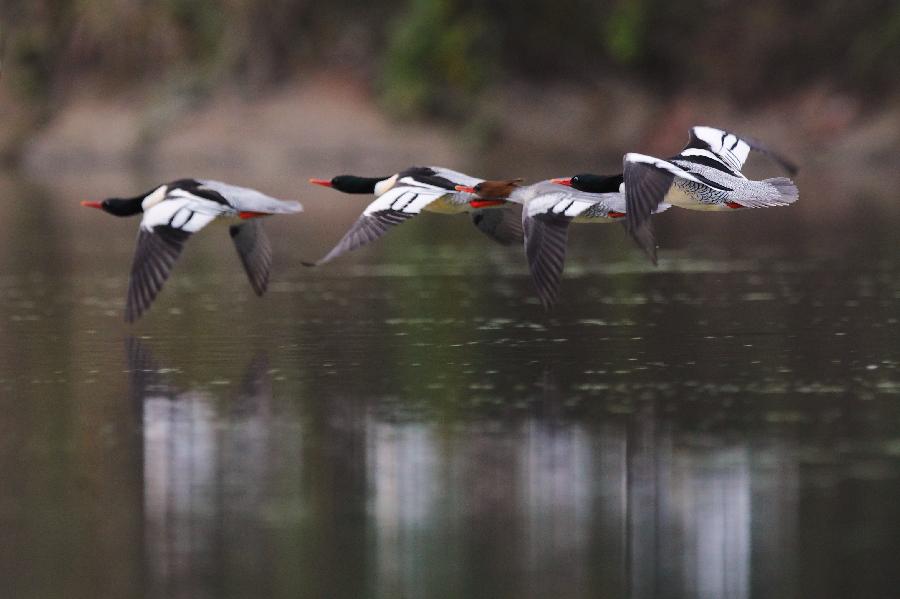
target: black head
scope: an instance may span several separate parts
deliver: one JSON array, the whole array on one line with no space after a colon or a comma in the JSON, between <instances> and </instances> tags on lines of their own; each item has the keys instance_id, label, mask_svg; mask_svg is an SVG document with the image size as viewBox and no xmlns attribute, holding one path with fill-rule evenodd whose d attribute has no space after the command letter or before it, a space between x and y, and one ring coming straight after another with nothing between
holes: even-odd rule
<instances>
[{"instance_id":1,"label":"black head","mask_svg":"<svg viewBox=\"0 0 900 599\"><path fill-rule=\"evenodd\" d=\"M127 199L119 198L111 198L98 202L82 202L83 206L91 207L100 209L110 214L121 217L130 216L143 212L142 202L145 196Z\"/></svg>"},{"instance_id":2,"label":"black head","mask_svg":"<svg viewBox=\"0 0 900 599\"><path fill-rule=\"evenodd\" d=\"M333 188L345 193L358 194L373 194L375 191L375 186L380 182L390 177L361 177L350 175L341 175L335 177L330 180L314 179L309 179L310 182L315 184Z\"/></svg>"},{"instance_id":3,"label":"black head","mask_svg":"<svg viewBox=\"0 0 900 599\"><path fill-rule=\"evenodd\" d=\"M615 193L619 191L620 186L624 180L622 174L608 176L583 173L574 176L570 178L570 186L580 191L591 193Z\"/></svg>"}]
</instances>

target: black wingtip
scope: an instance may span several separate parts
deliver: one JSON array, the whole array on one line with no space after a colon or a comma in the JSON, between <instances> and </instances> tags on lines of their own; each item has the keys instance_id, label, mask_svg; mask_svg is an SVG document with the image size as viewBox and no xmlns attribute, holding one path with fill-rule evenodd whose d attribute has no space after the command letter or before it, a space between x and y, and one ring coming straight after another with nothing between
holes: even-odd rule
<instances>
[{"instance_id":1,"label":"black wingtip","mask_svg":"<svg viewBox=\"0 0 900 599\"><path fill-rule=\"evenodd\" d=\"M317 262L301 261L301 265L305 267L315 267L319 265L319 263Z\"/></svg>"},{"instance_id":2,"label":"black wingtip","mask_svg":"<svg viewBox=\"0 0 900 599\"><path fill-rule=\"evenodd\" d=\"M559 294L560 280L553 283L542 282L534 277L533 274L532 279L535 286L535 290L542 307L545 314L550 312L556 304L558 300Z\"/></svg>"},{"instance_id":3,"label":"black wingtip","mask_svg":"<svg viewBox=\"0 0 900 599\"><path fill-rule=\"evenodd\" d=\"M658 246L654 245L650 247L642 247L646 255L654 267L658 267L658 259L657 250Z\"/></svg>"},{"instance_id":4,"label":"black wingtip","mask_svg":"<svg viewBox=\"0 0 900 599\"><path fill-rule=\"evenodd\" d=\"M767 153L771 159L784 169L789 175L793 176L797 174L799 170L797 164L781 155L771 151Z\"/></svg>"},{"instance_id":5,"label":"black wingtip","mask_svg":"<svg viewBox=\"0 0 900 599\"><path fill-rule=\"evenodd\" d=\"M750 145L751 149L759 152L763 154L783 168L786 172L792 176L797 174L799 168L796 163L788 159L781 153L773 150L755 138L747 136L739 136L741 139Z\"/></svg>"},{"instance_id":6,"label":"black wingtip","mask_svg":"<svg viewBox=\"0 0 900 599\"><path fill-rule=\"evenodd\" d=\"M641 224L633 230L629 229L629 232L637 244L644 252L654 266L658 266L657 249L658 247L656 242L655 233L649 220Z\"/></svg>"}]
</instances>

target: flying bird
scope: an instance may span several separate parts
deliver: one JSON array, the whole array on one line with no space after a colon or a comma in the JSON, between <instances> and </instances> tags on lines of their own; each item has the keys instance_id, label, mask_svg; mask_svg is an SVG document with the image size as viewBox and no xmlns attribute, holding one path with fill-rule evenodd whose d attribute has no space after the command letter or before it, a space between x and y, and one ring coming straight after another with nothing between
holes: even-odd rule
<instances>
[{"instance_id":1,"label":"flying bird","mask_svg":"<svg viewBox=\"0 0 900 599\"><path fill-rule=\"evenodd\" d=\"M124 217L142 214L136 248L131 269L125 314L125 320L130 323L138 319L150 306L161 289L188 238L219 217L231 217L247 221L230 226L230 234L254 292L261 296L266 291L272 259L271 245L260 222L255 218L275 214L288 214L302 211L301 204L270 197L258 191L211 180L181 179L154 188L147 192L131 198L111 198L101 201L84 201L81 205L99 209L116 216Z\"/></svg>"},{"instance_id":2,"label":"flying bird","mask_svg":"<svg viewBox=\"0 0 900 599\"><path fill-rule=\"evenodd\" d=\"M629 153L624 156L624 189L626 196L626 228L655 265L657 261L655 236L650 221L651 214L663 202L686 209L706 211L727 211L735 209L785 206L794 203L799 197L799 190L789 178L779 177L757 181L749 180L741 171L750 151L756 151L766 155L792 175L798 170L794 164L760 142L719 129L705 126L696 126L691 129L688 145L677 155L666 160L636 153Z\"/></svg>"},{"instance_id":3,"label":"flying bird","mask_svg":"<svg viewBox=\"0 0 900 599\"><path fill-rule=\"evenodd\" d=\"M521 217L519 209L501 200L482 200L455 190L457 185L475 186L482 180L443 167L412 167L393 175L384 177L362 177L342 174L331 179L310 179L311 183L353 194L374 194L377 198L365 208L362 214L330 252L314 263L305 263L308 267L325 263L380 238L392 228L425 211L445 214L470 213L474 225L484 234L503 245L522 242Z\"/></svg>"},{"instance_id":4,"label":"flying bird","mask_svg":"<svg viewBox=\"0 0 900 599\"><path fill-rule=\"evenodd\" d=\"M568 229L571 223L601 223L620 222L625 216L625 196L620 190L622 183L622 175L606 176L587 174L548 180L521 187L513 181L486 181L472 187L458 186L456 190L474 194L483 200L503 199L523 206L522 215L525 252L533 282L542 304L546 310L556 302L565 261ZM590 193L574 188L573 181L595 190ZM660 211L669 208L666 203L656 209Z\"/></svg>"}]
</instances>

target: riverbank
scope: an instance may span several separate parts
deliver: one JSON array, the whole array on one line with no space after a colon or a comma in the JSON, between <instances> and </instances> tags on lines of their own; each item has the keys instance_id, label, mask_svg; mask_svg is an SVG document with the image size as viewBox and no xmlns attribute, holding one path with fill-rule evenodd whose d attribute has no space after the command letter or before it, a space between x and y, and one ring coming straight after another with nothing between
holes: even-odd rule
<instances>
[{"instance_id":1,"label":"riverbank","mask_svg":"<svg viewBox=\"0 0 900 599\"><path fill-rule=\"evenodd\" d=\"M691 124L708 123L753 135L793 157L806 170L845 173L863 180L869 171L892 172L894 159L900 149L900 108L888 106L872 113L857 100L821 89L811 89L768 105L740 108L726 101L690 92L662 101L645 91L620 84L598 85L585 89L568 86L541 87L523 84L504 86L484 99L466 124L392 120L380 109L374 94L364 83L349 76L318 75L248 97L231 88L199 100L173 94L155 96L146 90L113 96L83 91L52 112L44 125L32 131L17 152L22 172L41 179L63 177L70 173L132 170L169 176L199 172L221 177L240 170L258 180L293 173L303 177L328 175L337 163L347 172L384 174L410 164L443 164L492 176L524 176L530 179L553 175L562 163L576 170L615 170L627 149L666 156L681 147ZM2 127L21 117L7 97L3 98Z\"/></svg>"}]
</instances>

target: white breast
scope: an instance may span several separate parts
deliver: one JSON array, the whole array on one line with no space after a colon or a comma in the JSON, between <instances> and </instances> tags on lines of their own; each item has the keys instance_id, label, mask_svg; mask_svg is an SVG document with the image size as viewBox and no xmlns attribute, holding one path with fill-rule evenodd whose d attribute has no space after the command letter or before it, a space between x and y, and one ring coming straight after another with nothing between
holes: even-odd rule
<instances>
[{"instance_id":1,"label":"white breast","mask_svg":"<svg viewBox=\"0 0 900 599\"><path fill-rule=\"evenodd\" d=\"M166 185L162 185L146 196L141 203L143 212L146 212L154 206L165 199L168 188Z\"/></svg>"},{"instance_id":2,"label":"white breast","mask_svg":"<svg viewBox=\"0 0 900 599\"><path fill-rule=\"evenodd\" d=\"M375 196L378 197L382 195L391 189L396 184L399 175L395 174L387 179L380 181L375 185L374 192Z\"/></svg>"}]
</instances>

